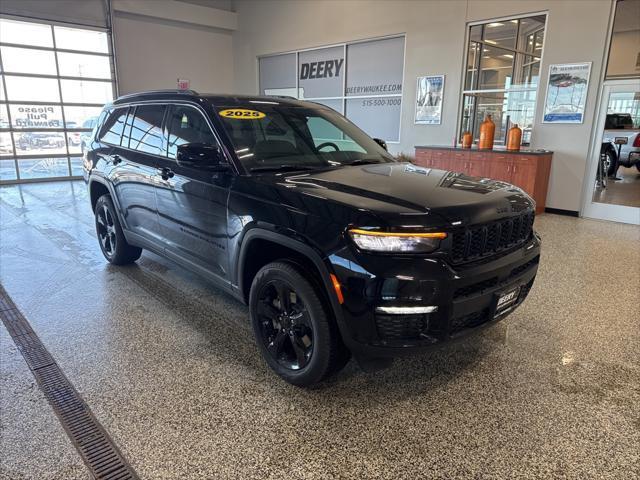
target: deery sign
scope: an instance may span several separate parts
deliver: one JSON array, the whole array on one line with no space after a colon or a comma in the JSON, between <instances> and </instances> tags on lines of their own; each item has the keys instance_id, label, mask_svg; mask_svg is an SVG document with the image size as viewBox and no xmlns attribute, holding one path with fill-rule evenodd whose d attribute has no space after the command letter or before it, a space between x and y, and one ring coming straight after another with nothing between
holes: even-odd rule
<instances>
[{"instance_id":1,"label":"deery sign","mask_svg":"<svg viewBox=\"0 0 640 480\"><path fill-rule=\"evenodd\" d=\"M335 59L333 60L328 60L315 62L303 63L301 64L300 75L300 80L323 78L330 78L339 76L345 59Z\"/></svg>"}]
</instances>

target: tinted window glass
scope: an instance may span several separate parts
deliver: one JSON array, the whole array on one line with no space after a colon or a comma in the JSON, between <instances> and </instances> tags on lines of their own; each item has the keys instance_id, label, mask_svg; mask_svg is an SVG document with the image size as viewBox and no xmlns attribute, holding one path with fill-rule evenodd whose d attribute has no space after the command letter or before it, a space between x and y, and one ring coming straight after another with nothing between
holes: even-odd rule
<instances>
[{"instance_id":1,"label":"tinted window glass","mask_svg":"<svg viewBox=\"0 0 640 480\"><path fill-rule=\"evenodd\" d=\"M135 114L131 128L129 148L152 154L161 154L163 150L162 142L163 140L162 123L165 107L158 105L143 105L136 108Z\"/></svg>"},{"instance_id":2,"label":"tinted window glass","mask_svg":"<svg viewBox=\"0 0 640 480\"><path fill-rule=\"evenodd\" d=\"M121 145L124 147L129 148L132 127L134 116L135 108L131 108L127 117L126 120L122 136L122 140Z\"/></svg>"},{"instance_id":3,"label":"tinted window glass","mask_svg":"<svg viewBox=\"0 0 640 480\"><path fill-rule=\"evenodd\" d=\"M104 142L116 145L120 145L120 141L126 118L128 108L119 108L113 111L103 126L100 140Z\"/></svg>"},{"instance_id":4,"label":"tinted window glass","mask_svg":"<svg viewBox=\"0 0 640 480\"><path fill-rule=\"evenodd\" d=\"M217 145L217 141L202 113L192 107L178 106L173 106L168 122L169 128L169 139L168 154L170 158L176 158L177 146L189 143L200 143L213 145Z\"/></svg>"}]
</instances>

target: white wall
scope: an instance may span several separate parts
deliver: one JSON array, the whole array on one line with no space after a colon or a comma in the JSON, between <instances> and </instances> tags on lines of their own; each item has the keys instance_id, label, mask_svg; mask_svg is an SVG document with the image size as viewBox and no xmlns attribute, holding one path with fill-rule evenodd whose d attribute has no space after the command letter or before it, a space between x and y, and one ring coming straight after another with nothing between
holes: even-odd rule
<instances>
[{"instance_id":1,"label":"white wall","mask_svg":"<svg viewBox=\"0 0 640 480\"><path fill-rule=\"evenodd\" d=\"M607 76L634 75L640 76L640 64L638 63L640 58L640 28L637 30L632 30L613 33L607 72ZM640 17L637 22L640 24Z\"/></svg>"},{"instance_id":2,"label":"white wall","mask_svg":"<svg viewBox=\"0 0 640 480\"><path fill-rule=\"evenodd\" d=\"M400 145L391 146L392 151L412 153L416 144L451 144L456 134L465 46L464 41L467 22L545 11L549 14L532 147L555 150L547 206L576 211L580 210L581 192L585 171L611 6L611 0L531 0L509 1L496 0L400 1L362 1L352 0L334 1L240 0L235 3L238 19L238 28L234 33L234 59L235 91L239 93L257 93L257 56L267 54L325 45L345 41L402 33L406 33L406 58ZM584 125L541 125L541 119L549 65L555 63L593 61ZM416 76L426 74L446 74L442 124L438 126L413 125Z\"/></svg>"},{"instance_id":3,"label":"white wall","mask_svg":"<svg viewBox=\"0 0 640 480\"><path fill-rule=\"evenodd\" d=\"M149 17L116 12L114 20L114 29L116 48L116 58L120 94L152 89L177 88L177 78L190 79L192 89L202 92L224 93L233 91L233 56L231 31L212 28Z\"/></svg>"}]
</instances>

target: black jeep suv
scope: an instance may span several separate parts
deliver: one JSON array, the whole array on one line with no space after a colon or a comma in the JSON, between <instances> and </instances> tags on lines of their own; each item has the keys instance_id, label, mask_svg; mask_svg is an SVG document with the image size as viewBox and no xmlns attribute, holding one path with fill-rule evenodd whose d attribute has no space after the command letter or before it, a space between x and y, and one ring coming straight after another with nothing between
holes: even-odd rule
<instances>
[{"instance_id":1,"label":"black jeep suv","mask_svg":"<svg viewBox=\"0 0 640 480\"><path fill-rule=\"evenodd\" d=\"M536 277L541 243L533 228L535 205L530 197L510 184L400 163L387 153L384 142L372 139L341 115L323 105L277 97L201 95L195 92L159 91L124 96L104 107L84 154L84 174L89 190L100 246L108 262L119 265L136 261L146 248L212 280L218 286L248 305L257 344L270 367L288 382L298 385L312 385L341 368L352 353L362 365L378 369L396 356L425 349L501 320L525 299Z\"/></svg>"}]
</instances>

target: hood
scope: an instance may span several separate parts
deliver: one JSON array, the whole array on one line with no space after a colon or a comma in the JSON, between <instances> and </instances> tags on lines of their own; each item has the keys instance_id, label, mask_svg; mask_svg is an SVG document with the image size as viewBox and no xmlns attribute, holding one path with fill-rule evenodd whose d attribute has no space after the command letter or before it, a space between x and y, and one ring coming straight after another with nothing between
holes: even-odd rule
<instances>
[{"instance_id":1,"label":"hood","mask_svg":"<svg viewBox=\"0 0 640 480\"><path fill-rule=\"evenodd\" d=\"M518 212L533 208L533 201L522 190L507 183L450 172L419 167L409 163L386 163L381 164L346 167L316 172L277 175L262 177L263 181L273 182L287 189L289 193L298 192L328 201L336 202L354 209L372 214L391 226L424 225L433 225L435 220L464 225L482 223L513 215Z\"/></svg>"}]
</instances>

